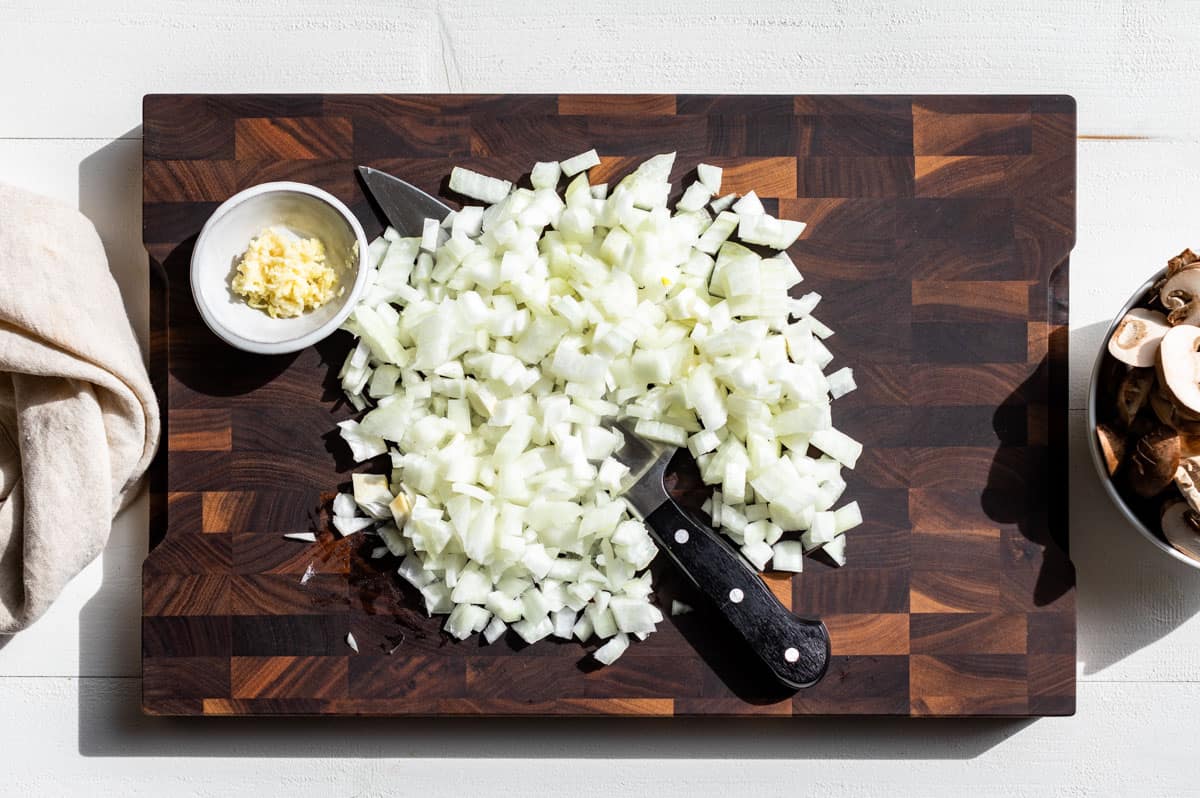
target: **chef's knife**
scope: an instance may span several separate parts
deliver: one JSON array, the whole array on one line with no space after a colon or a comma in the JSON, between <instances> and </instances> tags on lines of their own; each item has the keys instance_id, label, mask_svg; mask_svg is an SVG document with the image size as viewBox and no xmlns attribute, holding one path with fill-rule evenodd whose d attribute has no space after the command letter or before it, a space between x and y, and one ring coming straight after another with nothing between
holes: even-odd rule
<instances>
[{"instance_id":1,"label":"chef's knife","mask_svg":"<svg viewBox=\"0 0 1200 798\"><path fill-rule=\"evenodd\" d=\"M663 551L725 617L781 683L792 688L808 687L818 681L826 671L830 654L830 641L823 622L799 618L786 609L744 559L713 529L686 514L666 492L663 481L667 466L677 450L646 441L621 422L615 423L625 441L617 456L631 470L622 484L624 497L635 513L645 521ZM442 221L452 210L440 201L404 181L370 167L359 166L360 175L391 225L404 236L420 236L425 218Z\"/></svg>"},{"instance_id":2,"label":"chef's knife","mask_svg":"<svg viewBox=\"0 0 1200 798\"><path fill-rule=\"evenodd\" d=\"M821 621L799 618L786 609L747 562L713 529L687 513L668 495L663 482L667 466L678 449L649 443L622 422L615 423L625 442L616 455L631 471L622 482L623 495L633 511L643 519L658 542L660 548L722 614L782 684L792 688L810 687L825 674L830 654L828 631Z\"/></svg>"}]
</instances>

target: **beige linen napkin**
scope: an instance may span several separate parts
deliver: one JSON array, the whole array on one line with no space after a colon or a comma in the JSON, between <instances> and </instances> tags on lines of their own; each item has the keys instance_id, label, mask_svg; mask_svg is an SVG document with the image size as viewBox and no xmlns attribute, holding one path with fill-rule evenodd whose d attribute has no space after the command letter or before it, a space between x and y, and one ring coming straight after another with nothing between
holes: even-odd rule
<instances>
[{"instance_id":1,"label":"beige linen napkin","mask_svg":"<svg viewBox=\"0 0 1200 798\"><path fill-rule=\"evenodd\" d=\"M113 514L131 499L157 445L160 430L157 405L141 355L97 233L88 219L71 207L0 184L0 634L13 634L38 619L74 575L95 558L108 540Z\"/></svg>"}]
</instances>

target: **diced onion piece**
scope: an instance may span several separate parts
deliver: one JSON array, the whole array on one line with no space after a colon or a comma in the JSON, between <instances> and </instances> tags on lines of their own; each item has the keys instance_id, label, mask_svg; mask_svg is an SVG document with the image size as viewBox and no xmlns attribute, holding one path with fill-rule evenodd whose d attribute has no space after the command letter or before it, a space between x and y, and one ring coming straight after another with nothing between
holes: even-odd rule
<instances>
[{"instance_id":1,"label":"diced onion piece","mask_svg":"<svg viewBox=\"0 0 1200 798\"><path fill-rule=\"evenodd\" d=\"M451 599L458 604L469 603L483 605L492 591L492 583L488 575L477 569L468 566L458 577L451 593Z\"/></svg>"},{"instance_id":2,"label":"diced onion piece","mask_svg":"<svg viewBox=\"0 0 1200 798\"><path fill-rule=\"evenodd\" d=\"M385 230L383 235L371 242L368 248L368 259L373 267L377 267L384 257L388 249L388 243L392 240L391 236L399 238L399 233L389 226Z\"/></svg>"},{"instance_id":3,"label":"diced onion piece","mask_svg":"<svg viewBox=\"0 0 1200 798\"><path fill-rule=\"evenodd\" d=\"M834 529L839 535L862 524L863 518L858 504L855 500L834 511Z\"/></svg>"},{"instance_id":4,"label":"diced onion piece","mask_svg":"<svg viewBox=\"0 0 1200 798\"><path fill-rule=\"evenodd\" d=\"M691 212L701 210L708 201L712 194L711 190L701 182L695 182L688 186L683 195L676 206L677 211Z\"/></svg>"},{"instance_id":5,"label":"diced onion piece","mask_svg":"<svg viewBox=\"0 0 1200 798\"><path fill-rule=\"evenodd\" d=\"M847 435L835 429L828 429L814 432L811 438L811 444L835 459L847 468L853 469L862 451L862 445Z\"/></svg>"},{"instance_id":6,"label":"diced onion piece","mask_svg":"<svg viewBox=\"0 0 1200 798\"><path fill-rule=\"evenodd\" d=\"M497 617L493 617L483 631L482 635L484 639L488 644L492 644L502 636L508 628L506 623Z\"/></svg>"},{"instance_id":7,"label":"diced onion piece","mask_svg":"<svg viewBox=\"0 0 1200 798\"><path fill-rule=\"evenodd\" d=\"M770 514L769 505L765 504L752 504L746 506L744 513L749 523L767 519Z\"/></svg>"},{"instance_id":8,"label":"diced onion piece","mask_svg":"<svg viewBox=\"0 0 1200 798\"><path fill-rule=\"evenodd\" d=\"M760 200L754 191L750 191L733 203L732 208L733 212L740 216L756 216L764 214L765 210Z\"/></svg>"},{"instance_id":9,"label":"diced onion piece","mask_svg":"<svg viewBox=\"0 0 1200 798\"><path fill-rule=\"evenodd\" d=\"M609 456L601 464L596 478L598 486L613 493L618 493L622 479L629 473L629 467Z\"/></svg>"},{"instance_id":10,"label":"diced onion piece","mask_svg":"<svg viewBox=\"0 0 1200 798\"><path fill-rule=\"evenodd\" d=\"M674 165L676 152L655 155L645 161L635 169L634 177L639 177L648 182L666 182Z\"/></svg>"},{"instance_id":11,"label":"diced onion piece","mask_svg":"<svg viewBox=\"0 0 1200 798\"><path fill-rule=\"evenodd\" d=\"M396 385L401 373L399 368L390 364L381 364L374 371L367 388L368 395L376 399L393 395L396 391Z\"/></svg>"},{"instance_id":12,"label":"diced onion piece","mask_svg":"<svg viewBox=\"0 0 1200 798\"><path fill-rule=\"evenodd\" d=\"M578 615L577 611L567 606L555 611L551 615L551 619L553 626L553 635L562 639L571 639Z\"/></svg>"},{"instance_id":13,"label":"diced onion piece","mask_svg":"<svg viewBox=\"0 0 1200 798\"><path fill-rule=\"evenodd\" d=\"M356 462L364 462L387 452L387 447L383 438L377 436L363 434L360 430L360 424L352 419L337 423L342 437L350 447L352 456Z\"/></svg>"},{"instance_id":14,"label":"diced onion piece","mask_svg":"<svg viewBox=\"0 0 1200 798\"><path fill-rule=\"evenodd\" d=\"M738 216L728 211L721 211L700 237L694 246L701 252L709 254L716 254L724 242L731 236L738 226Z\"/></svg>"},{"instance_id":15,"label":"diced onion piece","mask_svg":"<svg viewBox=\"0 0 1200 798\"><path fill-rule=\"evenodd\" d=\"M629 640L627 635L623 633L618 633L610 639L593 653L594 658L603 665L611 665L629 648Z\"/></svg>"},{"instance_id":16,"label":"diced onion piece","mask_svg":"<svg viewBox=\"0 0 1200 798\"><path fill-rule=\"evenodd\" d=\"M846 559L845 553L846 539L845 535L839 535L831 541L825 544L821 549L839 566L845 565Z\"/></svg>"},{"instance_id":17,"label":"diced onion piece","mask_svg":"<svg viewBox=\"0 0 1200 798\"><path fill-rule=\"evenodd\" d=\"M355 637L352 632L346 634L345 642L355 653L359 653L359 648Z\"/></svg>"},{"instance_id":18,"label":"diced onion piece","mask_svg":"<svg viewBox=\"0 0 1200 798\"><path fill-rule=\"evenodd\" d=\"M332 511L334 515L352 517L356 515L358 506L353 495L346 493L339 493L334 499L332 505Z\"/></svg>"},{"instance_id":19,"label":"diced onion piece","mask_svg":"<svg viewBox=\"0 0 1200 798\"><path fill-rule=\"evenodd\" d=\"M375 519L368 517L356 517L334 516L332 520L332 524L337 532L343 537L354 534L370 527L376 523Z\"/></svg>"},{"instance_id":20,"label":"diced onion piece","mask_svg":"<svg viewBox=\"0 0 1200 798\"><path fill-rule=\"evenodd\" d=\"M561 173L561 168L558 162L550 161L552 162L537 162L532 169L530 178L532 186L536 189L552 189L557 186Z\"/></svg>"},{"instance_id":21,"label":"diced onion piece","mask_svg":"<svg viewBox=\"0 0 1200 798\"><path fill-rule=\"evenodd\" d=\"M738 237L744 242L757 244L783 250L791 246L798 238L806 227L802 222L776 218L764 213L752 214L742 212L739 216Z\"/></svg>"},{"instance_id":22,"label":"diced onion piece","mask_svg":"<svg viewBox=\"0 0 1200 798\"><path fill-rule=\"evenodd\" d=\"M396 525L402 529L411 516L412 508L412 504L407 495L400 491L389 504L388 508Z\"/></svg>"},{"instance_id":23,"label":"diced onion piece","mask_svg":"<svg viewBox=\"0 0 1200 798\"><path fill-rule=\"evenodd\" d=\"M715 432L725 425L727 418L727 411L724 400L724 392L717 384L712 368L706 364L701 364L693 369L686 383L687 398L698 414L706 429Z\"/></svg>"},{"instance_id":24,"label":"diced onion piece","mask_svg":"<svg viewBox=\"0 0 1200 798\"><path fill-rule=\"evenodd\" d=\"M313 543L316 542L316 535L312 532L298 532L296 533L287 533L283 535L284 538L294 540Z\"/></svg>"},{"instance_id":25,"label":"diced onion piece","mask_svg":"<svg viewBox=\"0 0 1200 798\"><path fill-rule=\"evenodd\" d=\"M773 545L772 568L777 571L784 571L798 573L803 571L804 550L801 542L793 540L781 540Z\"/></svg>"},{"instance_id":26,"label":"diced onion piece","mask_svg":"<svg viewBox=\"0 0 1200 798\"><path fill-rule=\"evenodd\" d=\"M489 204L497 204L507 197L512 189L512 184L508 181L488 176L457 166L452 169L449 182L449 188L453 191Z\"/></svg>"},{"instance_id":27,"label":"diced onion piece","mask_svg":"<svg viewBox=\"0 0 1200 798\"><path fill-rule=\"evenodd\" d=\"M722 491L726 501L732 504L743 504L746 496L746 467L744 463L731 461L725 464L722 486Z\"/></svg>"},{"instance_id":28,"label":"diced onion piece","mask_svg":"<svg viewBox=\"0 0 1200 798\"><path fill-rule=\"evenodd\" d=\"M484 208L477 206L464 206L454 215L451 229L453 238L472 238L478 236L482 230Z\"/></svg>"},{"instance_id":29,"label":"diced onion piece","mask_svg":"<svg viewBox=\"0 0 1200 798\"><path fill-rule=\"evenodd\" d=\"M386 506L392 501L393 496L389 488L387 478L379 474L352 473L353 496L355 502L361 509L373 504L381 504Z\"/></svg>"},{"instance_id":30,"label":"diced onion piece","mask_svg":"<svg viewBox=\"0 0 1200 798\"><path fill-rule=\"evenodd\" d=\"M672 600L671 605L671 616L679 616L691 613L693 609L691 606L683 602L676 600Z\"/></svg>"},{"instance_id":31,"label":"diced onion piece","mask_svg":"<svg viewBox=\"0 0 1200 798\"><path fill-rule=\"evenodd\" d=\"M848 367L844 367L834 372L827 377L830 394L834 400L856 389L856 384L854 380L852 368Z\"/></svg>"},{"instance_id":32,"label":"diced onion piece","mask_svg":"<svg viewBox=\"0 0 1200 798\"><path fill-rule=\"evenodd\" d=\"M445 582L430 582L420 589L425 602L427 614L431 616L437 614L447 614L455 607L450 597L450 590Z\"/></svg>"},{"instance_id":33,"label":"diced onion piece","mask_svg":"<svg viewBox=\"0 0 1200 798\"><path fill-rule=\"evenodd\" d=\"M578 155L563 160L560 164L563 174L570 177L600 164L600 159L595 149L592 149Z\"/></svg>"},{"instance_id":34,"label":"diced onion piece","mask_svg":"<svg viewBox=\"0 0 1200 798\"><path fill-rule=\"evenodd\" d=\"M802 534L801 539L803 544L808 550L821 546L830 541L838 534L836 530L834 512L824 511L815 513L809 529Z\"/></svg>"},{"instance_id":35,"label":"diced onion piece","mask_svg":"<svg viewBox=\"0 0 1200 798\"><path fill-rule=\"evenodd\" d=\"M491 617L490 613L481 607L470 604L458 604L449 615L444 627L447 633L456 639L463 640L475 633L482 631L487 625Z\"/></svg>"},{"instance_id":36,"label":"diced onion piece","mask_svg":"<svg viewBox=\"0 0 1200 798\"><path fill-rule=\"evenodd\" d=\"M734 203L737 199L737 194L731 193L713 200L708 204L713 212L718 214L731 208Z\"/></svg>"},{"instance_id":37,"label":"diced onion piece","mask_svg":"<svg viewBox=\"0 0 1200 798\"><path fill-rule=\"evenodd\" d=\"M811 315L809 315L803 320L803 324L809 328L817 338L826 339L833 335L833 330Z\"/></svg>"},{"instance_id":38,"label":"diced onion piece","mask_svg":"<svg viewBox=\"0 0 1200 798\"><path fill-rule=\"evenodd\" d=\"M697 458L704 454L716 450L720 443L720 439L716 432L710 429L702 429L691 436L687 441L687 445L693 457Z\"/></svg>"},{"instance_id":39,"label":"diced onion piece","mask_svg":"<svg viewBox=\"0 0 1200 798\"><path fill-rule=\"evenodd\" d=\"M385 545L385 551L395 556L404 556L408 551L408 546L403 536L398 528L391 524L384 524L378 528L378 533Z\"/></svg>"},{"instance_id":40,"label":"diced onion piece","mask_svg":"<svg viewBox=\"0 0 1200 798\"><path fill-rule=\"evenodd\" d=\"M760 541L745 544L741 548L741 552L757 569L762 570L770 560L773 555L772 547L764 542Z\"/></svg>"},{"instance_id":41,"label":"diced onion piece","mask_svg":"<svg viewBox=\"0 0 1200 798\"><path fill-rule=\"evenodd\" d=\"M723 502L723 498L720 491L714 491L711 498L712 502L710 512L711 521L714 528L721 528L724 508Z\"/></svg>"},{"instance_id":42,"label":"diced onion piece","mask_svg":"<svg viewBox=\"0 0 1200 798\"><path fill-rule=\"evenodd\" d=\"M594 635L592 621L589 615L586 612L580 616L572 630L573 636L581 642L586 642Z\"/></svg>"},{"instance_id":43,"label":"diced onion piece","mask_svg":"<svg viewBox=\"0 0 1200 798\"><path fill-rule=\"evenodd\" d=\"M710 196L714 196L720 192L723 168L705 163L702 163L697 166L697 173L699 182L707 188Z\"/></svg>"},{"instance_id":44,"label":"diced onion piece","mask_svg":"<svg viewBox=\"0 0 1200 798\"><path fill-rule=\"evenodd\" d=\"M421 242L421 250L427 252L432 253L436 251L438 245L441 232L440 224L436 219L426 218L423 223Z\"/></svg>"},{"instance_id":45,"label":"diced onion piece","mask_svg":"<svg viewBox=\"0 0 1200 798\"><path fill-rule=\"evenodd\" d=\"M688 434L684 428L664 422L653 421L646 419L640 419L635 426L635 432L646 439L660 442L679 447L683 446L687 443Z\"/></svg>"},{"instance_id":46,"label":"diced onion piece","mask_svg":"<svg viewBox=\"0 0 1200 798\"><path fill-rule=\"evenodd\" d=\"M511 627L526 643L533 644L554 633L554 625L550 618L544 615L539 618L526 618L511 625Z\"/></svg>"}]
</instances>

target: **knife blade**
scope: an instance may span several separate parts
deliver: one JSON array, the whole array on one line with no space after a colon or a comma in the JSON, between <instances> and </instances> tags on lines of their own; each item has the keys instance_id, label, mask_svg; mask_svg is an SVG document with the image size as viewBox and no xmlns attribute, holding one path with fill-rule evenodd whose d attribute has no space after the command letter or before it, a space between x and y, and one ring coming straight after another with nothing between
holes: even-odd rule
<instances>
[{"instance_id":1,"label":"knife blade","mask_svg":"<svg viewBox=\"0 0 1200 798\"><path fill-rule=\"evenodd\" d=\"M371 167L360 165L358 170L371 196L379 206L389 223L404 237L416 237L422 234L424 220L429 217L441 222L452 212L451 208L436 198L403 180Z\"/></svg>"},{"instance_id":2,"label":"knife blade","mask_svg":"<svg viewBox=\"0 0 1200 798\"><path fill-rule=\"evenodd\" d=\"M817 683L827 670L830 654L830 641L826 627L820 620L800 618L786 608L741 555L711 527L688 514L671 498L664 485L666 470L677 449L648 442L621 420L612 425L624 440L616 455L631 471L621 482L622 494L634 514L640 517L674 565L705 595L781 683L796 690Z\"/></svg>"}]
</instances>

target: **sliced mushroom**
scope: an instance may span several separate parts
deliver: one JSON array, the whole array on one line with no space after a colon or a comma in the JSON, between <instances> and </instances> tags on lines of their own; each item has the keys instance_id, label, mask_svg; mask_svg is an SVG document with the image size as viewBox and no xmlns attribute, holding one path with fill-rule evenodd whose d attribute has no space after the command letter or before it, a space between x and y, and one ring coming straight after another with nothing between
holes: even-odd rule
<instances>
[{"instance_id":1,"label":"sliced mushroom","mask_svg":"<svg viewBox=\"0 0 1200 798\"><path fill-rule=\"evenodd\" d=\"M1164 536L1171 545L1184 554L1200 561L1200 518L1187 502L1175 500L1165 504L1161 516L1161 527Z\"/></svg>"},{"instance_id":2,"label":"sliced mushroom","mask_svg":"<svg viewBox=\"0 0 1200 798\"><path fill-rule=\"evenodd\" d=\"M1171 399L1160 392L1156 392L1149 398L1149 403L1159 421L1163 424L1177 429L1176 423L1177 419L1176 407Z\"/></svg>"},{"instance_id":3,"label":"sliced mushroom","mask_svg":"<svg viewBox=\"0 0 1200 798\"><path fill-rule=\"evenodd\" d=\"M1158 384L1152 394L1152 399L1157 397L1173 404L1177 404L1177 399L1167 387L1163 384ZM1200 421L1200 413L1194 411L1183 405L1176 405L1176 413L1179 418L1189 421Z\"/></svg>"},{"instance_id":4,"label":"sliced mushroom","mask_svg":"<svg viewBox=\"0 0 1200 798\"><path fill-rule=\"evenodd\" d=\"M1126 431L1126 441L1135 440L1151 432L1161 426L1161 422L1151 413L1149 414L1143 413L1135 418Z\"/></svg>"},{"instance_id":5,"label":"sliced mushroom","mask_svg":"<svg viewBox=\"0 0 1200 798\"><path fill-rule=\"evenodd\" d=\"M1169 278L1160 290L1160 300L1167 311L1167 321L1173 326L1183 324L1200 324L1200 269L1186 267Z\"/></svg>"},{"instance_id":6,"label":"sliced mushroom","mask_svg":"<svg viewBox=\"0 0 1200 798\"><path fill-rule=\"evenodd\" d=\"M1099 447L1103 457L1108 475L1113 476L1120 466L1125 454L1125 439L1107 424L1099 424L1096 428Z\"/></svg>"},{"instance_id":7,"label":"sliced mushroom","mask_svg":"<svg viewBox=\"0 0 1200 798\"><path fill-rule=\"evenodd\" d=\"M1179 432L1191 436L1200 435L1200 418L1177 405L1169 395L1161 392L1156 392L1151 395L1149 403L1158 421L1173 428ZM1131 427L1131 431L1138 426L1137 422L1145 417L1140 417Z\"/></svg>"},{"instance_id":8,"label":"sliced mushroom","mask_svg":"<svg viewBox=\"0 0 1200 798\"><path fill-rule=\"evenodd\" d=\"M1170 427L1162 427L1138 439L1129 458L1129 483L1134 492L1143 497L1153 497L1165 490L1175 479L1180 467L1180 443L1178 434Z\"/></svg>"},{"instance_id":9,"label":"sliced mushroom","mask_svg":"<svg viewBox=\"0 0 1200 798\"><path fill-rule=\"evenodd\" d=\"M1181 457L1174 479L1177 488L1194 512L1200 514L1200 459L1196 458Z\"/></svg>"},{"instance_id":10,"label":"sliced mushroom","mask_svg":"<svg viewBox=\"0 0 1200 798\"><path fill-rule=\"evenodd\" d=\"M1178 255L1168 261L1167 268L1167 276L1168 278L1185 269L1191 268L1200 267L1200 257L1189 248L1187 248Z\"/></svg>"},{"instance_id":11,"label":"sliced mushroom","mask_svg":"<svg viewBox=\"0 0 1200 798\"><path fill-rule=\"evenodd\" d=\"M1200 417L1200 354L1197 350L1200 345L1200 327L1189 325L1180 325L1171 329L1160 342L1158 359L1156 365L1161 386L1171 400L1182 410L1188 411ZM1200 277L1200 270L1187 270L1195 273Z\"/></svg>"},{"instance_id":12,"label":"sliced mushroom","mask_svg":"<svg viewBox=\"0 0 1200 798\"><path fill-rule=\"evenodd\" d=\"M1117 392L1116 401L1117 412L1124 426L1129 427L1138 414L1147 404L1151 396L1154 380L1154 372L1149 369L1141 369L1135 368L1129 370L1121 382Z\"/></svg>"},{"instance_id":13,"label":"sliced mushroom","mask_svg":"<svg viewBox=\"0 0 1200 798\"><path fill-rule=\"evenodd\" d=\"M1129 365L1137 367L1150 367L1154 364L1160 341L1164 335L1170 328L1166 316L1157 311L1140 308L1134 308L1124 316L1114 331L1108 343L1108 350L1113 357ZM1199 270L1196 277L1200 277Z\"/></svg>"}]
</instances>

